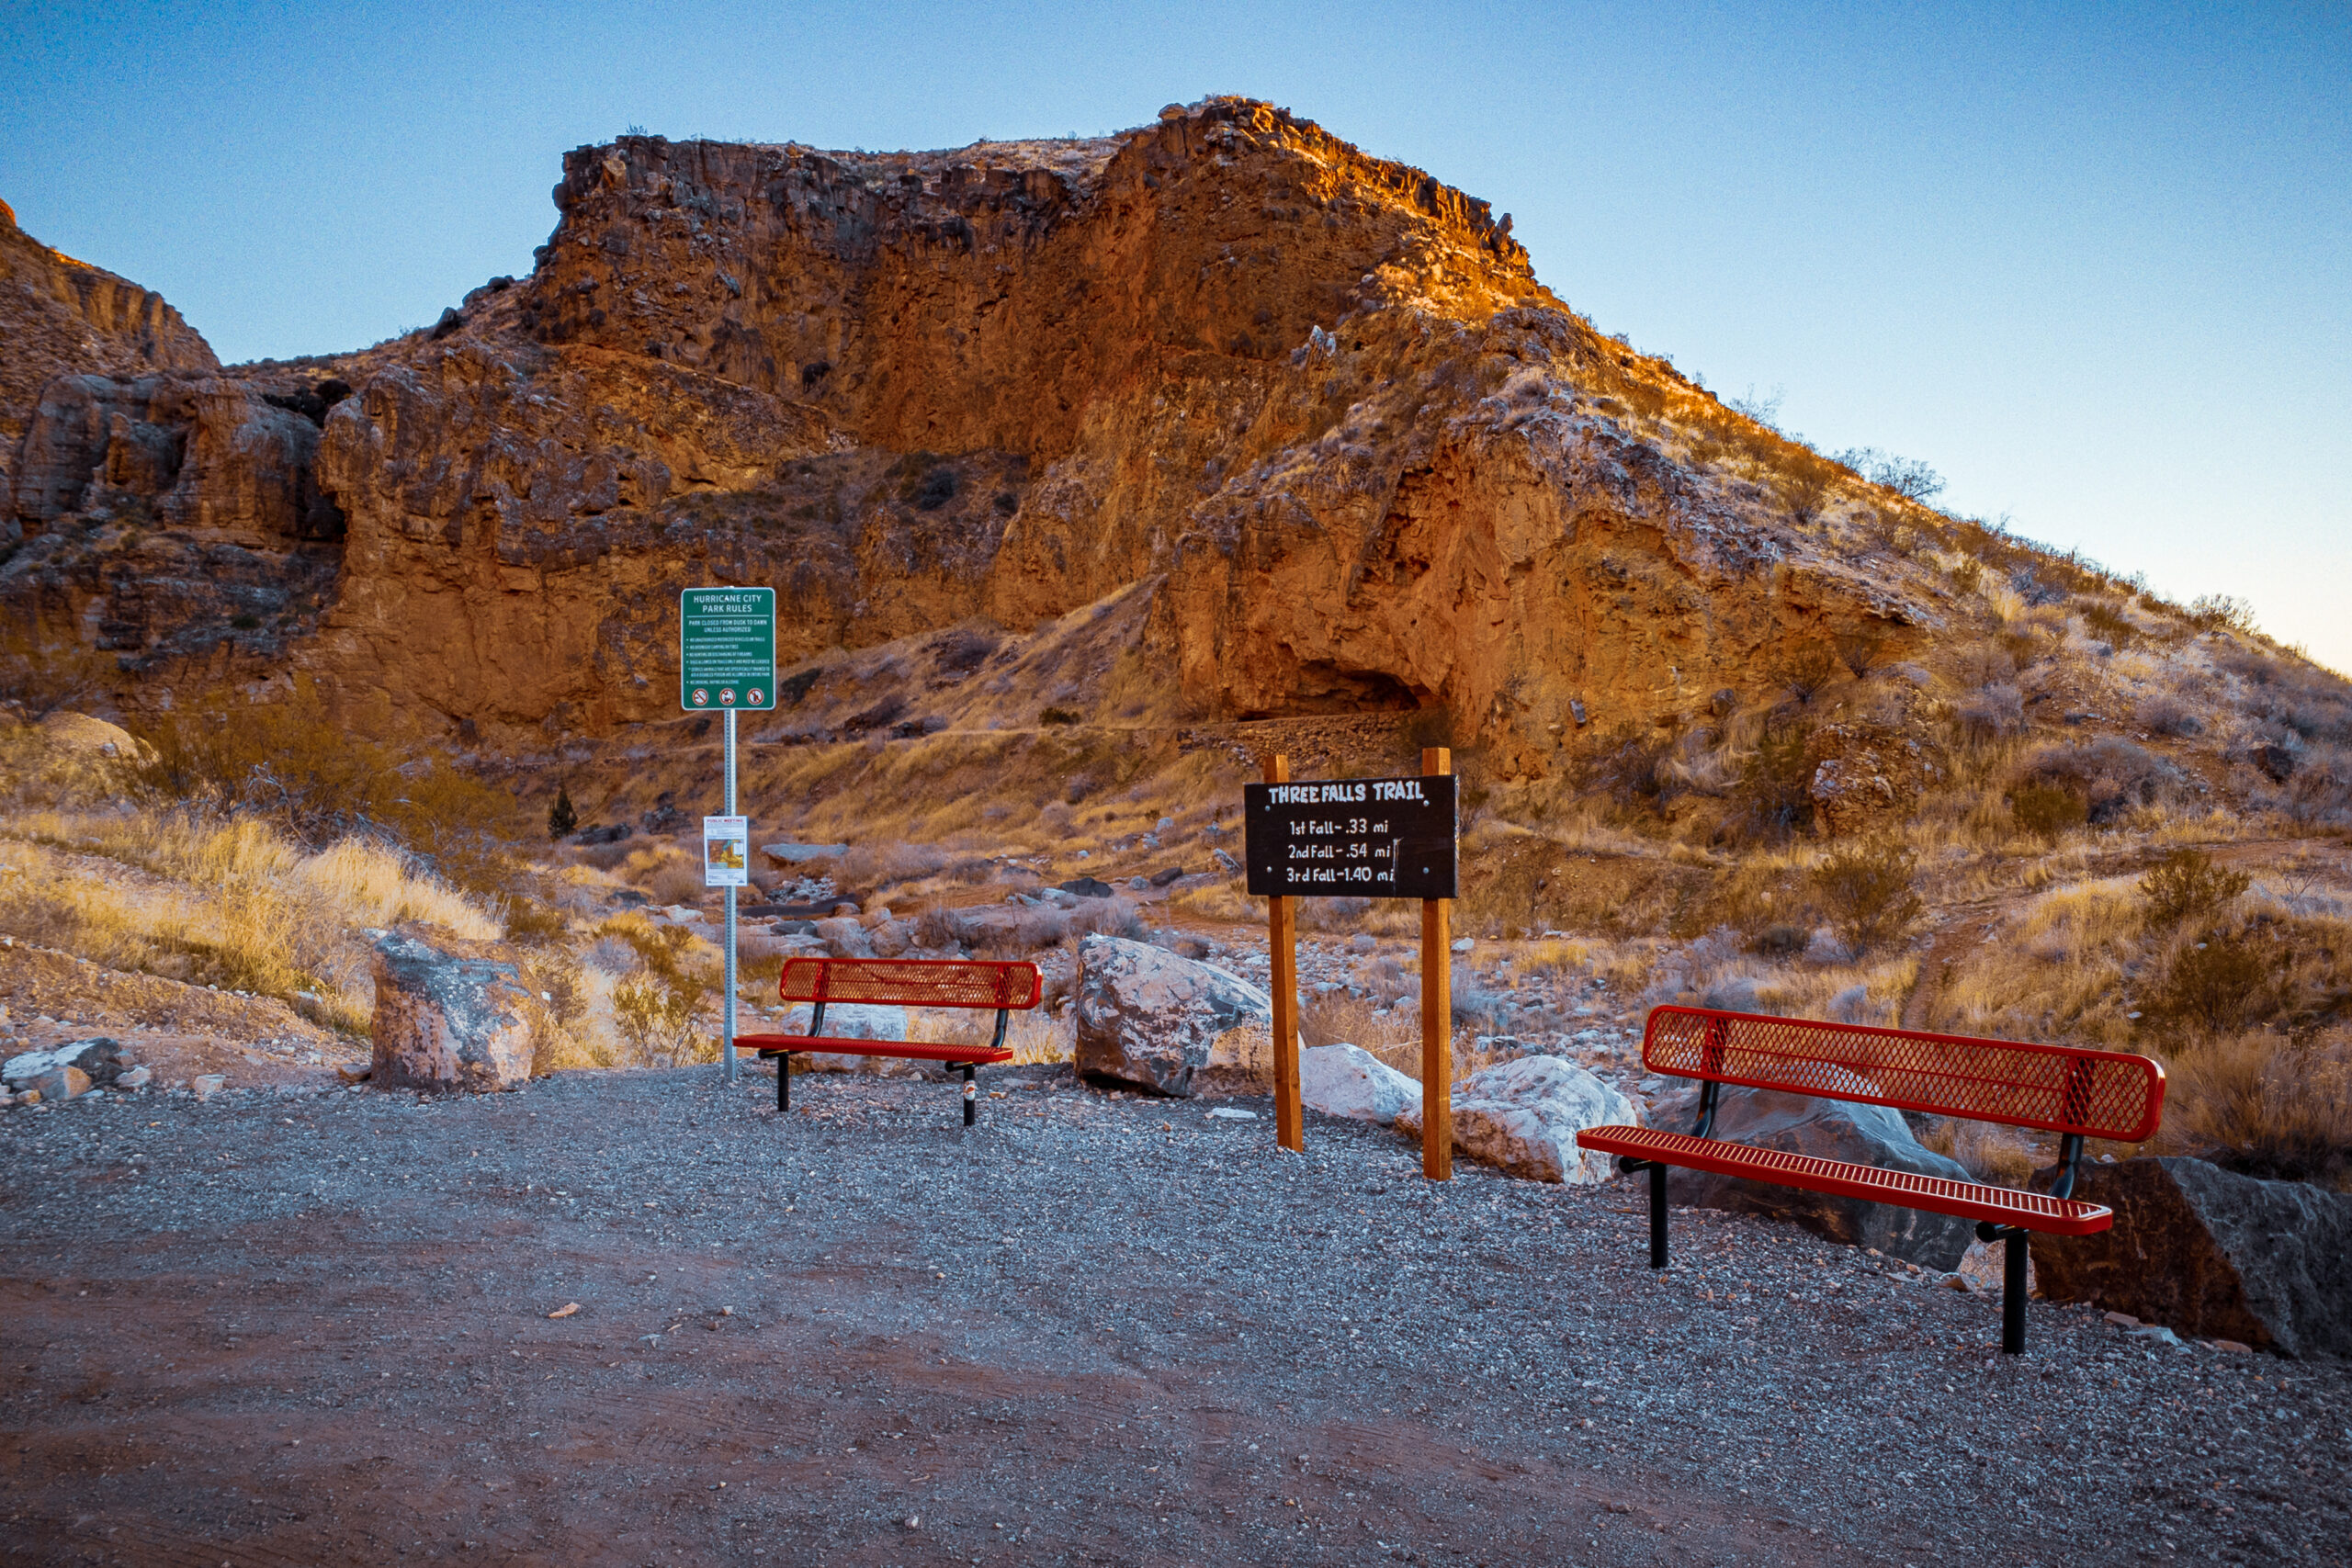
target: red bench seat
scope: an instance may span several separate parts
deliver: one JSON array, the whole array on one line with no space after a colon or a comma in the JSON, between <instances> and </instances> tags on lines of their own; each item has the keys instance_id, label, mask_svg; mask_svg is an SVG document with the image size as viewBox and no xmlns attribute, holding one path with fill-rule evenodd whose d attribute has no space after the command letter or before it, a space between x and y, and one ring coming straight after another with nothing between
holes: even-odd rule
<instances>
[{"instance_id":1,"label":"red bench seat","mask_svg":"<svg viewBox=\"0 0 2352 1568\"><path fill-rule=\"evenodd\" d=\"M2136 1055L1681 1007L1654 1008L1645 1024L1643 1060L1648 1071L1701 1082L1699 1122L1689 1134L1637 1126L1597 1126L1576 1134L1580 1147L1617 1156L1622 1172L1648 1171L1652 1268L1668 1267L1668 1168L1688 1168L1974 1220L1979 1239L2005 1242L2003 1349L2023 1352L2029 1232L2083 1236L2110 1228L2111 1210L2071 1198L2086 1137L2137 1144L2154 1134L2160 1119L2165 1076L2159 1064ZM1721 1088L1726 1084L2004 1124L2060 1134L2058 1175L2047 1195L1727 1143L1711 1137Z\"/></svg>"},{"instance_id":2,"label":"red bench seat","mask_svg":"<svg viewBox=\"0 0 2352 1568\"><path fill-rule=\"evenodd\" d=\"M777 1059L777 1106L780 1112L790 1111L790 1056L798 1054L829 1054L944 1062L961 1067L964 1125L974 1125L978 1098L975 1067L1013 1060L1014 1052L1004 1045L1010 1011L1034 1009L1041 998L1041 978L1034 964L1005 961L797 958L787 960L779 973L779 996L782 1002L812 1004L808 1034L737 1035L735 1044ZM993 1041L986 1046L947 1043L826 1037L822 1032L827 1006L836 1004L993 1010L997 1014Z\"/></svg>"}]
</instances>

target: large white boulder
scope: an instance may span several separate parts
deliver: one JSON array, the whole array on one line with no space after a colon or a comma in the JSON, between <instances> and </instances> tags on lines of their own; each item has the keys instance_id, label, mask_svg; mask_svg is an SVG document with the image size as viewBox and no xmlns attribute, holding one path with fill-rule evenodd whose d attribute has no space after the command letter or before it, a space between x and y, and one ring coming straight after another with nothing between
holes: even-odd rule
<instances>
[{"instance_id":1,"label":"large white boulder","mask_svg":"<svg viewBox=\"0 0 2352 1568\"><path fill-rule=\"evenodd\" d=\"M1089 1081L1177 1097L1264 1092L1271 1087L1272 1006L1268 993L1224 970L1141 942L1096 934L1082 941L1074 987L1077 1073Z\"/></svg>"},{"instance_id":2,"label":"large white boulder","mask_svg":"<svg viewBox=\"0 0 2352 1568\"><path fill-rule=\"evenodd\" d=\"M1532 1055L1485 1069L1454 1084L1452 1096L1453 1143L1457 1153L1521 1179L1572 1184L1597 1184L1611 1179L1611 1156L1581 1150L1575 1134L1593 1126L1639 1123L1639 1114L1627 1098L1579 1066L1551 1055ZM1399 1132L1418 1139L1422 1132L1419 1094L1394 1122Z\"/></svg>"},{"instance_id":3,"label":"large white boulder","mask_svg":"<svg viewBox=\"0 0 2352 1568\"><path fill-rule=\"evenodd\" d=\"M898 1006L835 1003L826 1007L823 1038L904 1042L908 1038L909 1016L907 1008ZM809 1052L797 1057L804 1072L857 1072L885 1077L920 1074L921 1065L904 1058L869 1056L842 1053ZM790 1007L775 1032L805 1036L810 1028L813 1008L805 1002Z\"/></svg>"},{"instance_id":4,"label":"large white boulder","mask_svg":"<svg viewBox=\"0 0 2352 1568\"><path fill-rule=\"evenodd\" d=\"M1355 1044L1342 1043L1303 1050L1300 1060L1301 1094L1305 1106L1326 1114L1392 1126L1404 1110L1419 1106L1421 1085Z\"/></svg>"}]
</instances>

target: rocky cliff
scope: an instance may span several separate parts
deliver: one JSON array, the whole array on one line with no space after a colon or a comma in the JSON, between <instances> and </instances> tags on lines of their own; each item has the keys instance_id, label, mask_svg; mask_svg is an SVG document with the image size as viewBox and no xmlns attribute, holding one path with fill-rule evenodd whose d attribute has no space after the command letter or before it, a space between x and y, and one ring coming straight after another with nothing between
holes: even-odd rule
<instances>
[{"instance_id":1,"label":"rocky cliff","mask_svg":"<svg viewBox=\"0 0 2352 1568\"><path fill-rule=\"evenodd\" d=\"M1441 708L1513 772L1538 773L1580 726L1667 721L1864 622L1899 639L1939 617L1935 592L1894 556L1868 559L1832 526L1884 502L1846 474L1792 507L1787 477L1814 460L1597 330L1537 283L1507 216L1264 104L1214 98L1115 138L877 155L630 137L566 157L556 230L528 278L492 280L424 332L334 365L153 378L86 363L48 381L18 442L17 519L31 539L0 574L148 661L221 649L312 673L356 721L381 728L590 733L673 712L675 591L707 581L776 584L784 657L800 660L985 616L1017 630L1139 585L1152 602L1139 626L1171 707L1241 717L1369 708ZM147 606L121 581L228 549L253 606L209 626L221 601ZM161 534L175 556L107 569Z\"/></svg>"}]
</instances>

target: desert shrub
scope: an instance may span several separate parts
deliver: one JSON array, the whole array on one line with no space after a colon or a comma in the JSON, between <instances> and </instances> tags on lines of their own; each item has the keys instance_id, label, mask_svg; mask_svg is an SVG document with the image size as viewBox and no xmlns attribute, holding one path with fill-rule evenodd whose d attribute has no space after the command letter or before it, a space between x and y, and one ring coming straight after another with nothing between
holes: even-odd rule
<instances>
[{"instance_id":1,"label":"desert shrub","mask_svg":"<svg viewBox=\"0 0 2352 1568\"><path fill-rule=\"evenodd\" d=\"M1951 652L1948 667L1955 682L1964 688L1972 689L2013 682L2019 667L2012 652L1996 640L1987 638L1964 644Z\"/></svg>"},{"instance_id":2,"label":"desert shrub","mask_svg":"<svg viewBox=\"0 0 2352 1568\"><path fill-rule=\"evenodd\" d=\"M2188 609L2188 617L2196 624L2207 629L2225 630L2249 636L2258 628L2254 607L2245 599L2221 594L2206 594L2194 599Z\"/></svg>"},{"instance_id":3,"label":"desert shrub","mask_svg":"<svg viewBox=\"0 0 2352 1568\"><path fill-rule=\"evenodd\" d=\"M1810 874L1811 884L1843 941L1857 954L1901 937L1917 919L1925 906L1913 888L1917 861L1911 851L1893 839L1873 839L1838 849L1816 863Z\"/></svg>"},{"instance_id":4,"label":"desert shrub","mask_svg":"<svg viewBox=\"0 0 2352 1568\"><path fill-rule=\"evenodd\" d=\"M2068 831L2085 825L2089 818L2088 803L2081 791L2064 783L2026 782L2012 789L2009 802L2012 818L2018 829L2052 842Z\"/></svg>"},{"instance_id":5,"label":"desert shrub","mask_svg":"<svg viewBox=\"0 0 2352 1568\"><path fill-rule=\"evenodd\" d=\"M2085 625L2095 636L2120 649L2130 646L2143 635L2137 625L2117 608L2103 600L2079 601L2077 607Z\"/></svg>"},{"instance_id":6,"label":"desert shrub","mask_svg":"<svg viewBox=\"0 0 2352 1568\"><path fill-rule=\"evenodd\" d=\"M1057 705L1048 705L1039 715L1039 723L1044 726L1073 726L1081 722L1081 716L1072 709Z\"/></svg>"},{"instance_id":7,"label":"desert shrub","mask_svg":"<svg viewBox=\"0 0 2352 1568\"><path fill-rule=\"evenodd\" d=\"M1837 660L1858 680L1862 679L1878 663L1886 645L1883 633L1873 628L1862 627L1841 633L1836 638L1833 646Z\"/></svg>"},{"instance_id":8,"label":"desert shrub","mask_svg":"<svg viewBox=\"0 0 2352 1568\"><path fill-rule=\"evenodd\" d=\"M438 875L467 888L494 892L510 883L516 871L508 847L519 835L518 809L512 795L459 770L436 752L395 748L353 737L327 714L309 682L301 682L288 700L240 705L218 701L164 716L141 738L146 744L119 764L118 779L125 793L144 806L273 819L308 846L350 836L391 838L423 858Z\"/></svg>"},{"instance_id":9,"label":"desert shrub","mask_svg":"<svg viewBox=\"0 0 2352 1568\"><path fill-rule=\"evenodd\" d=\"M1361 928L1374 905L1370 897L1304 897L1297 902L1297 922L1301 929L1324 931L1352 931Z\"/></svg>"},{"instance_id":10,"label":"desert shrub","mask_svg":"<svg viewBox=\"0 0 2352 1568\"><path fill-rule=\"evenodd\" d=\"M1671 754L1671 741L1655 730L1623 725L1584 762L1580 783L1586 790L1605 794L1620 808L1631 809L1655 804L1667 785L1660 771Z\"/></svg>"},{"instance_id":11,"label":"desert shrub","mask_svg":"<svg viewBox=\"0 0 2352 1568\"><path fill-rule=\"evenodd\" d=\"M696 1030L697 1019L715 981L707 964L695 961L692 935L680 926L656 926L639 917L624 917L601 926L599 937L615 938L627 945L640 965L615 987L612 998L615 1027L639 1066L674 1066L715 1059L718 1042Z\"/></svg>"},{"instance_id":12,"label":"desert shrub","mask_svg":"<svg viewBox=\"0 0 2352 1568\"><path fill-rule=\"evenodd\" d=\"M1814 769L1810 754L1810 732L1805 727L1791 723L1768 728L1742 764L1737 795L1745 826L1758 838L1780 839L1811 824L1815 808L1809 787Z\"/></svg>"},{"instance_id":13,"label":"desert shrub","mask_svg":"<svg viewBox=\"0 0 2352 1568\"><path fill-rule=\"evenodd\" d=\"M2138 885L2144 919L2151 928L2166 931L2192 919L2212 919L2244 894L2252 884L2249 874L2223 869L2201 851L2184 847L2169 852L2143 877Z\"/></svg>"},{"instance_id":14,"label":"desert shrub","mask_svg":"<svg viewBox=\"0 0 2352 1568\"><path fill-rule=\"evenodd\" d=\"M1001 637L992 631L972 626L958 626L944 634L930 646L936 666L944 674L968 675L1000 647Z\"/></svg>"},{"instance_id":15,"label":"desert shrub","mask_svg":"<svg viewBox=\"0 0 2352 1568\"><path fill-rule=\"evenodd\" d=\"M1807 527L1817 522L1828 502L1838 477L1837 466L1804 449L1792 447L1786 453L1771 480L1773 491L1792 523Z\"/></svg>"},{"instance_id":16,"label":"desert shrub","mask_svg":"<svg viewBox=\"0 0 2352 1568\"><path fill-rule=\"evenodd\" d=\"M1996 682L1962 696L1953 706L1955 719L1963 733L1975 739L1993 739L2021 733L2024 724L2022 695L2016 686L2007 682Z\"/></svg>"},{"instance_id":17,"label":"desert shrub","mask_svg":"<svg viewBox=\"0 0 2352 1568\"><path fill-rule=\"evenodd\" d=\"M1836 676L1838 667L1838 660L1828 649L1814 645L1800 650L1785 662L1778 672L1778 682L1802 704L1809 704Z\"/></svg>"},{"instance_id":18,"label":"desert shrub","mask_svg":"<svg viewBox=\"0 0 2352 1568\"><path fill-rule=\"evenodd\" d=\"M2026 761L2019 784L2067 784L2080 791L2086 802L2087 820L2102 824L2121 817L2135 807L2154 804L2180 774L2171 763L2137 744L2113 737L2105 737L2079 746L2045 746Z\"/></svg>"},{"instance_id":19,"label":"desert shrub","mask_svg":"<svg viewBox=\"0 0 2352 1568\"><path fill-rule=\"evenodd\" d=\"M1144 941L1148 933L1138 909L1115 898L1082 900L1069 914L1067 930L1068 939L1076 940L1091 934L1100 934L1132 941Z\"/></svg>"},{"instance_id":20,"label":"desert shrub","mask_svg":"<svg viewBox=\"0 0 2352 1568\"><path fill-rule=\"evenodd\" d=\"M576 830L578 824L577 812L570 799L567 786L560 784L558 797L548 812L548 829L550 840L561 840Z\"/></svg>"},{"instance_id":21,"label":"desert shrub","mask_svg":"<svg viewBox=\"0 0 2352 1568\"><path fill-rule=\"evenodd\" d=\"M2278 966L2257 943L2238 933L2215 929L2202 941L2179 946L2153 993L2143 998L2143 1010L2151 1020L2186 1025L2210 1032L2222 1032L2245 1024L2257 997Z\"/></svg>"},{"instance_id":22,"label":"desert shrub","mask_svg":"<svg viewBox=\"0 0 2352 1568\"><path fill-rule=\"evenodd\" d=\"M2189 705L2175 694L2159 692L2143 698L2137 706L2136 715L2139 722L2153 733L2175 737L2192 737L2201 733L2204 727L2202 720Z\"/></svg>"}]
</instances>

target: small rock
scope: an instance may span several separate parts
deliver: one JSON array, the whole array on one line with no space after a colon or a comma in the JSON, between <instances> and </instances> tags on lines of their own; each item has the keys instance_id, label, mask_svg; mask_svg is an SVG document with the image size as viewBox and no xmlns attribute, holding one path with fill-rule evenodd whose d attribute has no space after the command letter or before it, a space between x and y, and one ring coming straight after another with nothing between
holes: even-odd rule
<instances>
[{"instance_id":1,"label":"small rock","mask_svg":"<svg viewBox=\"0 0 2352 1568\"><path fill-rule=\"evenodd\" d=\"M1185 874L1182 867L1169 867L1152 874L1149 880L1149 885L1154 887L1164 887L1182 878Z\"/></svg>"},{"instance_id":2,"label":"small rock","mask_svg":"<svg viewBox=\"0 0 2352 1568\"><path fill-rule=\"evenodd\" d=\"M189 1089L194 1097L200 1101L208 1100L222 1090L225 1084L225 1076L220 1074L198 1075L190 1080Z\"/></svg>"},{"instance_id":3,"label":"small rock","mask_svg":"<svg viewBox=\"0 0 2352 1568\"><path fill-rule=\"evenodd\" d=\"M1110 897L1114 890L1110 884L1091 876L1071 879L1058 885L1059 889L1080 898L1099 899Z\"/></svg>"},{"instance_id":4,"label":"small rock","mask_svg":"<svg viewBox=\"0 0 2352 1568\"><path fill-rule=\"evenodd\" d=\"M118 1089L136 1089L145 1087L152 1079L152 1069L144 1064L124 1070L117 1076L114 1086Z\"/></svg>"},{"instance_id":5,"label":"small rock","mask_svg":"<svg viewBox=\"0 0 2352 1568\"><path fill-rule=\"evenodd\" d=\"M57 1065L40 1074L31 1080L29 1088L46 1101L54 1102L70 1100L88 1091L92 1088L90 1077L76 1066Z\"/></svg>"},{"instance_id":6,"label":"small rock","mask_svg":"<svg viewBox=\"0 0 2352 1568\"><path fill-rule=\"evenodd\" d=\"M1257 1120L1257 1112L1228 1107L1221 1107L1206 1112L1206 1119L1242 1120Z\"/></svg>"},{"instance_id":7,"label":"small rock","mask_svg":"<svg viewBox=\"0 0 2352 1568\"><path fill-rule=\"evenodd\" d=\"M1176 825L1175 818L1164 816L1156 821L1155 833L1165 834L1172 830Z\"/></svg>"},{"instance_id":8,"label":"small rock","mask_svg":"<svg viewBox=\"0 0 2352 1568\"><path fill-rule=\"evenodd\" d=\"M2113 1311L2103 1313L2103 1320L2109 1324L2128 1330L2141 1327L2141 1320L2132 1314Z\"/></svg>"},{"instance_id":9,"label":"small rock","mask_svg":"<svg viewBox=\"0 0 2352 1568\"><path fill-rule=\"evenodd\" d=\"M1139 874L1130 877L1128 885L1131 890L1141 892L1148 890L1151 885L1149 879L1143 875Z\"/></svg>"},{"instance_id":10,"label":"small rock","mask_svg":"<svg viewBox=\"0 0 2352 1568\"><path fill-rule=\"evenodd\" d=\"M1455 953L1465 953L1473 951L1476 945L1476 940L1466 936L1456 940L1452 943L1451 951Z\"/></svg>"},{"instance_id":11,"label":"small rock","mask_svg":"<svg viewBox=\"0 0 2352 1568\"><path fill-rule=\"evenodd\" d=\"M1241 874L1242 868L1239 863L1230 854L1221 848L1211 848L1211 857L1219 867L1227 876L1237 876Z\"/></svg>"}]
</instances>

